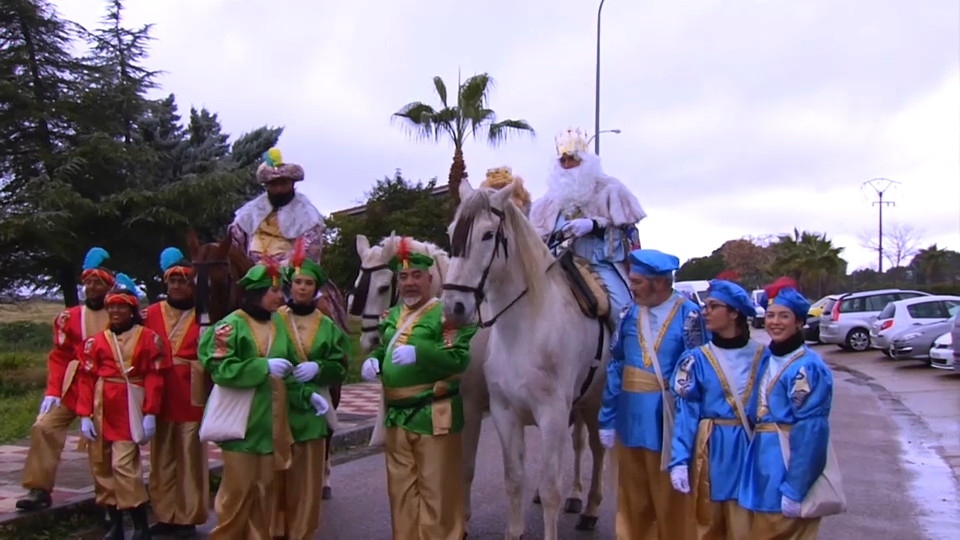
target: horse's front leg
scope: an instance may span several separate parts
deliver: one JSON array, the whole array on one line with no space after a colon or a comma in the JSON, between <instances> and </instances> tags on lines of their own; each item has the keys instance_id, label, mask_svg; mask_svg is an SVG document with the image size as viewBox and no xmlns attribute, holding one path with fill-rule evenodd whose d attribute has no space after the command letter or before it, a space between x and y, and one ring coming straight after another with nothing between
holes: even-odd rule
<instances>
[{"instance_id":1,"label":"horse's front leg","mask_svg":"<svg viewBox=\"0 0 960 540\"><path fill-rule=\"evenodd\" d=\"M596 529L599 514L599 510L603 497L603 484L602 480L604 467L605 449L602 445L599 438L598 407L588 407L584 412L584 417L592 459L592 466L591 479L586 508L579 518L576 529L581 530L592 530Z\"/></svg>"},{"instance_id":2,"label":"horse's front leg","mask_svg":"<svg viewBox=\"0 0 960 540\"><path fill-rule=\"evenodd\" d=\"M524 515L523 493L525 470L524 462L525 458L525 445L523 425L517 415L511 411L503 400L491 395L490 409L492 418L500 439L502 448L504 468L504 478L509 507L509 515L505 538L509 540L521 540L524 530Z\"/></svg>"},{"instance_id":3,"label":"horse's front leg","mask_svg":"<svg viewBox=\"0 0 960 540\"><path fill-rule=\"evenodd\" d=\"M570 431L568 425L570 410L556 398L553 403L546 404L537 410L537 422L540 427L542 442L542 465L539 489L543 514L544 532L543 540L556 540L558 536L557 526L560 512L562 473L562 459Z\"/></svg>"},{"instance_id":4,"label":"horse's front leg","mask_svg":"<svg viewBox=\"0 0 960 540\"><path fill-rule=\"evenodd\" d=\"M573 483L564 505L564 512L569 513L580 513L582 509L582 458L586 442L585 423L581 412L574 412L574 421L572 437L574 456Z\"/></svg>"}]
</instances>

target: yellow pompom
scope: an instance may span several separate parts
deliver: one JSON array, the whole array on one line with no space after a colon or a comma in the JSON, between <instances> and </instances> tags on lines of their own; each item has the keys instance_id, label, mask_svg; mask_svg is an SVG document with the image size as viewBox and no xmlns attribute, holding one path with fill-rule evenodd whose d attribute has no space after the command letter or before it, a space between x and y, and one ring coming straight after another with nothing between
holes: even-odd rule
<instances>
[{"instance_id":1,"label":"yellow pompom","mask_svg":"<svg viewBox=\"0 0 960 540\"><path fill-rule=\"evenodd\" d=\"M281 154L278 148L274 147L269 149L266 153L266 158L265 160L270 167L277 167L283 163Z\"/></svg>"}]
</instances>

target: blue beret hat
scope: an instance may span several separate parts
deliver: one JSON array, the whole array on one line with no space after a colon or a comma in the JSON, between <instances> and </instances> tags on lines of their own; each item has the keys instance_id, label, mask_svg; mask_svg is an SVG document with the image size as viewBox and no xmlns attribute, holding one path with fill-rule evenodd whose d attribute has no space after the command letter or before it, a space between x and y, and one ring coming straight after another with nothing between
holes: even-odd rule
<instances>
[{"instance_id":1,"label":"blue beret hat","mask_svg":"<svg viewBox=\"0 0 960 540\"><path fill-rule=\"evenodd\" d=\"M629 256L630 266L630 272L649 277L670 277L679 267L679 261L678 257L653 249L638 249L630 252Z\"/></svg>"},{"instance_id":2,"label":"blue beret hat","mask_svg":"<svg viewBox=\"0 0 960 540\"><path fill-rule=\"evenodd\" d=\"M747 317L756 317L756 310L749 295L743 288L736 284L729 281L715 279L710 281L707 293L707 298L714 298Z\"/></svg>"}]
</instances>

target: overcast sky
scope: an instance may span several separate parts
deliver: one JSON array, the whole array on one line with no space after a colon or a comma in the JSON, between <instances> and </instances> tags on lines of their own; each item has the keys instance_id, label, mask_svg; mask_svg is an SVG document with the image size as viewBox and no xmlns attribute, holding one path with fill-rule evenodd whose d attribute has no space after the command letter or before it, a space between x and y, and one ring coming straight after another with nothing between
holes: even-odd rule
<instances>
[{"instance_id":1,"label":"overcast sky","mask_svg":"<svg viewBox=\"0 0 960 540\"><path fill-rule=\"evenodd\" d=\"M851 268L876 266L876 255L858 246L862 230L876 230L878 212L860 184L878 176L902 183L887 194L897 205L884 211L887 227L899 221L923 232L924 241L960 250L960 7L955 0L608 0L603 7L601 129L621 129L622 134L601 134L603 167L633 190L650 216L639 225L644 245L677 254L682 260L707 254L727 239L787 232L797 228L827 233L844 251ZM490 104L502 118L524 118L538 131L536 139L516 139L495 150L473 141L464 149L468 172L477 183L488 168L509 164L537 197L545 191L547 167L555 157L554 136L569 125L593 132L597 3L593 0L354 0L334 2L323 0L126 0L128 24L156 23L149 68L164 70L162 93L175 93L182 112L202 105L219 114L227 132L235 136L264 124L286 127L279 145L286 161L303 164L307 178L299 186L325 214L357 203L373 181L400 168L408 179L447 178L453 147L409 140L390 120L391 113L414 99L438 104L430 79L441 75L453 90L458 74L490 73L498 83ZM90 27L97 24L104 5L93 0L54 0L62 16Z\"/></svg>"}]
</instances>

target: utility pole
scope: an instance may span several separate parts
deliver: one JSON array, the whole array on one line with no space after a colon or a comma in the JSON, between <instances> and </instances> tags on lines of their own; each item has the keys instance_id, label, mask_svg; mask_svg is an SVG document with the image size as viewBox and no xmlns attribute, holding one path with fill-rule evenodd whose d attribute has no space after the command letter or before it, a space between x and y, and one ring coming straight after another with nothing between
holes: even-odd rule
<instances>
[{"instance_id":1,"label":"utility pole","mask_svg":"<svg viewBox=\"0 0 960 540\"><path fill-rule=\"evenodd\" d=\"M595 115L595 153L598 157L600 153L600 137L599 139L600 129L600 54L601 20L602 8L605 0L601 0L599 4L597 15L597 36L596 59Z\"/></svg>"},{"instance_id":2,"label":"utility pole","mask_svg":"<svg viewBox=\"0 0 960 540\"><path fill-rule=\"evenodd\" d=\"M875 178L863 183L862 187L867 186L871 187L877 194L878 200L872 202L872 206L879 206L878 231L878 273L882 275L883 271L883 210L884 206L895 206L895 201L884 200L884 195L889 189L895 185L899 185L899 182L883 178Z\"/></svg>"}]
</instances>

